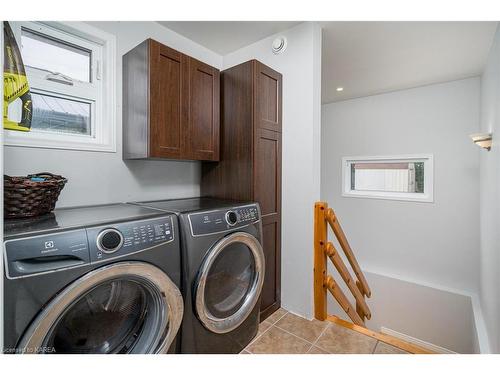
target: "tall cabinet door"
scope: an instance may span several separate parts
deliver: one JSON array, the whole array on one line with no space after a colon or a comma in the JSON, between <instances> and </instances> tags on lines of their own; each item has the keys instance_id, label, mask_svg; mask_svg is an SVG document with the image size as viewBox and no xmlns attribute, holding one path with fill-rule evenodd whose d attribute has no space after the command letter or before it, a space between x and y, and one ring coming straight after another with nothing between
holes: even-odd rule
<instances>
[{"instance_id":1,"label":"tall cabinet door","mask_svg":"<svg viewBox=\"0 0 500 375\"><path fill-rule=\"evenodd\" d=\"M281 133L262 129L256 129L255 134L254 175L254 199L261 205L263 245L266 262L266 269L261 301L261 312L263 319L273 312L280 306L281 284Z\"/></svg>"},{"instance_id":2,"label":"tall cabinet door","mask_svg":"<svg viewBox=\"0 0 500 375\"><path fill-rule=\"evenodd\" d=\"M263 246L266 259L266 271L261 301L261 320L266 318L280 307L281 301L281 176L282 170L281 166L282 112L282 75L254 59L254 144L254 198L260 205L262 213L263 237Z\"/></svg>"},{"instance_id":3,"label":"tall cabinet door","mask_svg":"<svg viewBox=\"0 0 500 375\"><path fill-rule=\"evenodd\" d=\"M189 58L189 64L186 75L189 80L188 115L187 124L189 131L186 132L186 156L188 159L219 161L219 126L220 118L219 114L220 78L220 74L218 70L193 58Z\"/></svg>"},{"instance_id":4,"label":"tall cabinet door","mask_svg":"<svg viewBox=\"0 0 500 375\"><path fill-rule=\"evenodd\" d=\"M254 87L255 85L254 96L256 123L257 127L277 132L281 132L282 128L282 78L281 74L277 72L257 61L254 61L255 65Z\"/></svg>"},{"instance_id":5,"label":"tall cabinet door","mask_svg":"<svg viewBox=\"0 0 500 375\"><path fill-rule=\"evenodd\" d=\"M150 40L150 86L151 94L149 99L150 111L149 146L149 153L152 157L165 158L181 158L181 152L183 145L182 128L184 107L182 103L184 86L184 71L183 66L186 65L186 56L155 41Z\"/></svg>"}]
</instances>

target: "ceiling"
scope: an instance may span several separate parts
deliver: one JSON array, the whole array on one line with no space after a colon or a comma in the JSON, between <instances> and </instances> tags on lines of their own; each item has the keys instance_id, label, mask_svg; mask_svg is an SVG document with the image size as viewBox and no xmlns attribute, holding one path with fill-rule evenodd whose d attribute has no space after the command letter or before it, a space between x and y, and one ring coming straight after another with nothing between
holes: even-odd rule
<instances>
[{"instance_id":1,"label":"ceiling","mask_svg":"<svg viewBox=\"0 0 500 375\"><path fill-rule=\"evenodd\" d=\"M486 61L496 28L496 22L323 22L323 31L322 66L322 102L325 103L402 89L474 76L481 73ZM343 92L337 92L336 87L344 87Z\"/></svg>"},{"instance_id":2,"label":"ceiling","mask_svg":"<svg viewBox=\"0 0 500 375\"><path fill-rule=\"evenodd\" d=\"M479 75L484 67L497 25L495 22L319 22L323 30L322 69L322 102L326 103L463 78ZM289 22L177 21L173 22L161 21L159 23L221 55L227 54L273 34L278 33L294 26L300 22ZM337 87L344 87L342 92L336 91Z\"/></svg>"},{"instance_id":3,"label":"ceiling","mask_svg":"<svg viewBox=\"0 0 500 375\"><path fill-rule=\"evenodd\" d=\"M281 22L277 21L270 22L248 21L159 21L160 24L192 40L221 55L225 55L262 39L266 37L290 28L301 22L285 21Z\"/></svg>"}]
</instances>

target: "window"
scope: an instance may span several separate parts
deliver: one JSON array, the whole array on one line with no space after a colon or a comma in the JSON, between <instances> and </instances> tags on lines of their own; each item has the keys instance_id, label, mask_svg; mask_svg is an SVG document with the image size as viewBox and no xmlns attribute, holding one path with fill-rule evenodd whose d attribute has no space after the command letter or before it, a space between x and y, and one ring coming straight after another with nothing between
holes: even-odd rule
<instances>
[{"instance_id":1,"label":"window","mask_svg":"<svg viewBox=\"0 0 500 375\"><path fill-rule=\"evenodd\" d=\"M26 71L30 88L32 103L31 132L5 131L5 143L9 146L20 146L116 152L115 131L115 37L82 22L10 22L11 26L16 37ZM19 121L21 116L21 104L20 100L8 106L8 118L14 121Z\"/></svg>"},{"instance_id":2,"label":"window","mask_svg":"<svg viewBox=\"0 0 500 375\"><path fill-rule=\"evenodd\" d=\"M428 202L433 202L433 155L412 155L408 156L374 157L343 157L343 196L415 201Z\"/></svg>"}]
</instances>

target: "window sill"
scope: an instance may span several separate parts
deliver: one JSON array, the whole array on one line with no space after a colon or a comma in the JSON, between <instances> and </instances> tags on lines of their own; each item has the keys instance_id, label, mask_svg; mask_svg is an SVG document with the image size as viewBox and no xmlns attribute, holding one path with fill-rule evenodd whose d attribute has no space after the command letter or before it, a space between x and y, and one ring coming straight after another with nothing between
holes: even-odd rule
<instances>
[{"instance_id":1,"label":"window sill","mask_svg":"<svg viewBox=\"0 0 500 375\"><path fill-rule=\"evenodd\" d=\"M434 203L433 196L425 194L403 193L386 192L352 191L353 190L346 192L342 193L342 197L353 198L357 198L378 199L383 200L406 201L413 202Z\"/></svg>"},{"instance_id":2,"label":"window sill","mask_svg":"<svg viewBox=\"0 0 500 375\"><path fill-rule=\"evenodd\" d=\"M100 143L92 139L80 139L84 137L75 136L73 137L65 135L51 134L43 134L31 132L16 132L4 130L4 145L7 147L22 147L33 148L56 149L78 151L88 151L97 152L116 153L116 146L115 142Z\"/></svg>"}]
</instances>

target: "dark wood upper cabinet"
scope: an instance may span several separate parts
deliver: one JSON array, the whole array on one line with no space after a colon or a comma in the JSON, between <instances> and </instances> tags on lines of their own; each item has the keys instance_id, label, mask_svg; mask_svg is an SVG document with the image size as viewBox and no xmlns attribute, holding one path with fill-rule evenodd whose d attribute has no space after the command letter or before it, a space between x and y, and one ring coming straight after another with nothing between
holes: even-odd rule
<instances>
[{"instance_id":1,"label":"dark wood upper cabinet","mask_svg":"<svg viewBox=\"0 0 500 375\"><path fill-rule=\"evenodd\" d=\"M266 262L265 280L261 297L261 319L265 319L280 307L281 297L281 164L282 114L282 75L254 59L221 72L221 158L219 163L202 163L201 195L230 199L256 201L260 204L262 217L263 245Z\"/></svg>"},{"instance_id":2,"label":"dark wood upper cabinet","mask_svg":"<svg viewBox=\"0 0 500 375\"><path fill-rule=\"evenodd\" d=\"M148 39L123 56L123 151L124 159L137 159L156 158L217 161L219 157L220 74L217 69L155 41Z\"/></svg>"},{"instance_id":3,"label":"dark wood upper cabinet","mask_svg":"<svg viewBox=\"0 0 500 375\"><path fill-rule=\"evenodd\" d=\"M185 132L185 143L187 147L187 151L190 159L199 160L219 160L220 97L220 74L218 70L208 65L194 59L190 58L188 65L189 85L188 106L187 111L188 116L187 123L188 131Z\"/></svg>"},{"instance_id":4,"label":"dark wood upper cabinet","mask_svg":"<svg viewBox=\"0 0 500 375\"><path fill-rule=\"evenodd\" d=\"M150 110L149 119L150 144L149 153L151 157L164 158L181 158L184 150L182 136L181 138L183 122L184 104L182 101L184 85L183 67L186 63L187 57L179 52L155 42L151 42L149 54L150 64L149 66L150 70L150 101L149 106ZM134 126L133 123L128 126Z\"/></svg>"}]
</instances>

